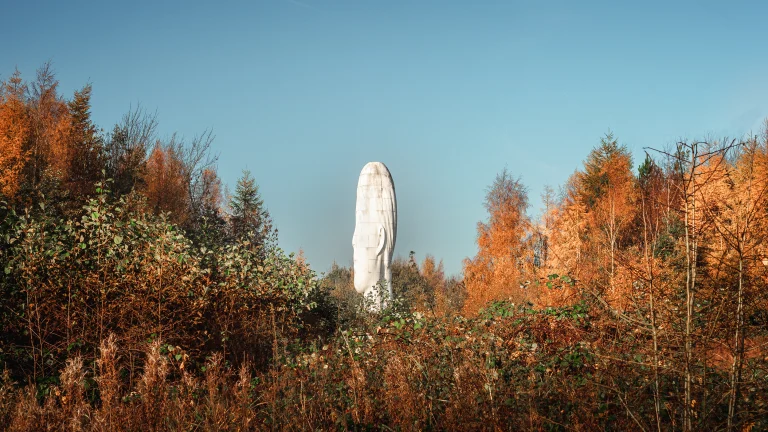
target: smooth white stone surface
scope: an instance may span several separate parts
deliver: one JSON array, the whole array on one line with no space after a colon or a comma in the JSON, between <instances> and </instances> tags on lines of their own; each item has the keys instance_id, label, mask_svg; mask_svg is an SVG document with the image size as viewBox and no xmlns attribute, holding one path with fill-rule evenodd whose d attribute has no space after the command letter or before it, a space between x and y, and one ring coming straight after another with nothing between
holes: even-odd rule
<instances>
[{"instance_id":1,"label":"smooth white stone surface","mask_svg":"<svg viewBox=\"0 0 768 432\"><path fill-rule=\"evenodd\" d=\"M391 266L397 231L397 208L394 184L390 172L384 164L379 162L370 162L364 166L360 174L357 189L356 214L356 223L352 241L353 248L354 284L356 291L364 295L372 300L371 310L378 310L386 305L387 299L381 299L374 287L380 281L385 281L390 299L392 295L392 277Z\"/></svg>"}]
</instances>

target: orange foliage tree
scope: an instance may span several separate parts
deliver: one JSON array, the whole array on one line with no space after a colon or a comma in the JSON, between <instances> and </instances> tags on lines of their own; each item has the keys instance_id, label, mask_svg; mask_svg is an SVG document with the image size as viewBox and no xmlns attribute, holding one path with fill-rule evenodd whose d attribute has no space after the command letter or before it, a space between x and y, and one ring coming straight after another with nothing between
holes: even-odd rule
<instances>
[{"instance_id":1,"label":"orange foliage tree","mask_svg":"<svg viewBox=\"0 0 768 432\"><path fill-rule=\"evenodd\" d=\"M200 198L202 206L206 209L218 209L222 206L223 198L221 188L222 188L221 181L214 169L208 168L203 170L200 183Z\"/></svg>"},{"instance_id":2,"label":"orange foliage tree","mask_svg":"<svg viewBox=\"0 0 768 432\"><path fill-rule=\"evenodd\" d=\"M620 146L611 133L602 138L600 143L590 154L585 162L585 171L579 176L582 201L587 210L590 235L594 247L597 269L606 271L608 280L606 287L614 296L616 271L616 256L625 230L634 217L634 178L631 169L632 161L626 146Z\"/></svg>"},{"instance_id":3,"label":"orange foliage tree","mask_svg":"<svg viewBox=\"0 0 768 432\"><path fill-rule=\"evenodd\" d=\"M548 206L544 215L546 231L547 259L542 263L546 274L570 275L578 278L580 274L580 265L585 247L585 238L584 234L587 223L585 207L579 197L578 182L578 173L574 173L569 179L562 191L558 205ZM566 285L557 289L542 290L539 294L539 302L548 305L566 304L575 293Z\"/></svg>"},{"instance_id":4,"label":"orange foliage tree","mask_svg":"<svg viewBox=\"0 0 768 432\"><path fill-rule=\"evenodd\" d=\"M30 134L30 123L29 114L25 104L25 96L26 88L21 79L18 69L9 80L0 84L0 194L11 200L15 198L20 186L22 173L27 157L25 146Z\"/></svg>"},{"instance_id":5,"label":"orange foliage tree","mask_svg":"<svg viewBox=\"0 0 768 432\"><path fill-rule=\"evenodd\" d=\"M155 213L170 212L172 221L176 223L182 223L186 221L187 213L189 206L187 185L185 181L184 165L179 154L173 146L165 146L158 142L152 151L147 162L147 171L146 184L143 192L146 197L149 206Z\"/></svg>"},{"instance_id":6,"label":"orange foliage tree","mask_svg":"<svg viewBox=\"0 0 768 432\"><path fill-rule=\"evenodd\" d=\"M427 254L421 264L420 269L420 273L428 287L428 291L433 293L434 301L434 311L439 315L444 315L449 309L449 301L446 295L445 288L446 282L445 280L444 267L441 259L437 264L433 255Z\"/></svg>"},{"instance_id":7,"label":"orange foliage tree","mask_svg":"<svg viewBox=\"0 0 768 432\"><path fill-rule=\"evenodd\" d=\"M31 86L32 90L28 102L30 111L31 129L31 138L28 144L29 160L27 167L26 181L32 191L39 190L43 183L55 179L65 179L68 173L69 162L71 157L69 148L71 124L69 109L66 103L57 92L58 84L50 63L46 63L38 70L36 79Z\"/></svg>"},{"instance_id":8,"label":"orange foliage tree","mask_svg":"<svg viewBox=\"0 0 768 432\"><path fill-rule=\"evenodd\" d=\"M521 279L532 264L528 258L529 251L526 247L530 224L525 212L528 206L528 198L526 189L519 179L514 179L505 168L496 178L486 196L485 206L489 214L488 223L478 222L478 252L475 258L464 260L464 275L468 297L464 306L465 313L474 313L490 300L506 297L516 294L520 295Z\"/></svg>"},{"instance_id":9,"label":"orange foliage tree","mask_svg":"<svg viewBox=\"0 0 768 432\"><path fill-rule=\"evenodd\" d=\"M38 192L48 193L49 189L41 190L44 185L48 188L67 175L66 169L69 158L67 146L69 140L70 120L67 104L57 93L58 83L49 63L38 69L36 80L29 85L22 80L20 72L16 70L9 80L0 84L0 174L0 192L13 201L17 201L19 196L24 196L28 199L36 199Z\"/></svg>"}]
</instances>

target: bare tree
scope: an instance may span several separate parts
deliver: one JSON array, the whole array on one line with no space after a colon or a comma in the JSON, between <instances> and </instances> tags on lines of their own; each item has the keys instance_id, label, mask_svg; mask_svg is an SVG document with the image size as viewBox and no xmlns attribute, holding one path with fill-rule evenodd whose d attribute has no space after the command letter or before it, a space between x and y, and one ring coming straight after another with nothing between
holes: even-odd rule
<instances>
[{"instance_id":1,"label":"bare tree","mask_svg":"<svg viewBox=\"0 0 768 432\"><path fill-rule=\"evenodd\" d=\"M683 366L684 397L683 418L683 429L689 431L693 429L694 408L693 395L694 359L693 351L694 345L694 323L698 273L699 243L704 228L703 224L704 220L701 209L701 188L711 181L711 171L703 171L702 168L712 162L721 163L728 151L741 144L734 140L721 145L707 141L677 141L673 152L651 149L664 155L669 158L677 176L677 182L683 205L682 213L684 224L685 270L685 308L683 336L684 357Z\"/></svg>"},{"instance_id":2,"label":"bare tree","mask_svg":"<svg viewBox=\"0 0 768 432\"><path fill-rule=\"evenodd\" d=\"M126 194L144 182L145 166L150 145L156 141L157 119L156 112L149 113L138 104L135 108L131 107L121 120L114 128L105 147L107 176L114 179L113 192L118 195Z\"/></svg>"}]
</instances>

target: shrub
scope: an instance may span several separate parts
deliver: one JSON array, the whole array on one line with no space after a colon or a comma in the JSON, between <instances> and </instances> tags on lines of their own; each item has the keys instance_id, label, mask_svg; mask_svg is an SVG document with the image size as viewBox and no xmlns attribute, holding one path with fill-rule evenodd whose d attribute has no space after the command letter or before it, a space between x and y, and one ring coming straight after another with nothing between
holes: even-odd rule
<instances>
[{"instance_id":1,"label":"shrub","mask_svg":"<svg viewBox=\"0 0 768 432\"><path fill-rule=\"evenodd\" d=\"M115 201L100 187L98 196L90 200L76 220L61 219L46 211L6 217L5 248L0 250L4 275L2 289L5 307L3 316L2 359L17 377L31 377L44 388L57 381L57 371L63 368L67 360L80 355L87 366L93 363L101 342L111 333L130 352L138 352L144 342L161 338L171 346L185 346L184 365L196 368L215 352L222 352L224 362L240 363L248 358L258 365L268 364L276 349L285 345L302 327L301 314L315 307L317 285L312 271L275 247L257 247L245 241L222 245L213 250L195 246L164 215L154 216L143 210L141 201L131 197ZM120 371L132 383L140 370L141 356L131 354L121 360Z\"/></svg>"}]
</instances>

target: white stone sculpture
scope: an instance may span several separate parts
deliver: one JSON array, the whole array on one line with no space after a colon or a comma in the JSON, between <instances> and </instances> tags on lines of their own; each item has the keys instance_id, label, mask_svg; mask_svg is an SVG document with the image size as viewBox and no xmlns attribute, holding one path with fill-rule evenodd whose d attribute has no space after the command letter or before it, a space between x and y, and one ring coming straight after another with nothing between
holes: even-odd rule
<instances>
[{"instance_id":1,"label":"white stone sculpture","mask_svg":"<svg viewBox=\"0 0 768 432\"><path fill-rule=\"evenodd\" d=\"M390 172L384 164L379 162L370 162L364 166L360 174L357 189L356 214L356 223L352 241L353 249L354 284L356 291L369 299L372 310L378 310L386 305L387 299L382 299L375 287L380 281L386 282L388 297L392 298L392 275L391 266L397 231L397 208L394 184Z\"/></svg>"}]
</instances>

